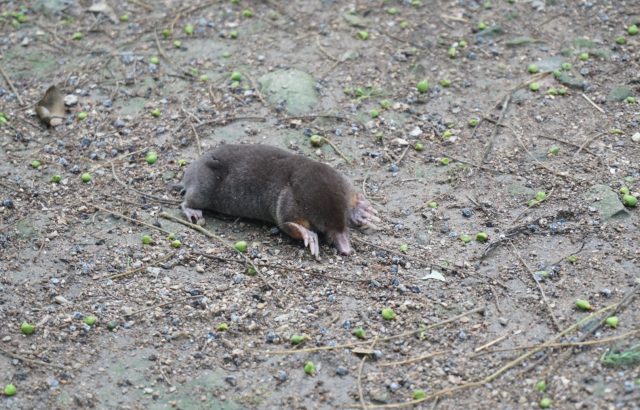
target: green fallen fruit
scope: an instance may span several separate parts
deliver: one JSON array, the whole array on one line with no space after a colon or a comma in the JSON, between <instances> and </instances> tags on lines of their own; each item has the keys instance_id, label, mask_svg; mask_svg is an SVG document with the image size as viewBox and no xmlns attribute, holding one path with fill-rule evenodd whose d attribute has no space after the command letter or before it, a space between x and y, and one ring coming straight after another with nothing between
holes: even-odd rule
<instances>
[{"instance_id":1,"label":"green fallen fruit","mask_svg":"<svg viewBox=\"0 0 640 410\"><path fill-rule=\"evenodd\" d=\"M445 130L442 135L442 138L446 140L447 139L449 139L452 135L453 137L453 132L450 130Z\"/></svg>"},{"instance_id":2,"label":"green fallen fruit","mask_svg":"<svg viewBox=\"0 0 640 410\"><path fill-rule=\"evenodd\" d=\"M541 279L547 279L550 275L548 271L542 270L540 271L538 271L534 272L535 275Z\"/></svg>"},{"instance_id":3,"label":"green fallen fruit","mask_svg":"<svg viewBox=\"0 0 640 410\"><path fill-rule=\"evenodd\" d=\"M417 89L419 93L423 93L427 92L429 88L429 84L427 80L423 80L419 82L418 82L416 86L416 90Z\"/></svg>"},{"instance_id":4,"label":"green fallen fruit","mask_svg":"<svg viewBox=\"0 0 640 410\"><path fill-rule=\"evenodd\" d=\"M432 201L428 203L428 207L432 209L436 209L438 206L437 202L433 201Z\"/></svg>"},{"instance_id":5,"label":"green fallen fruit","mask_svg":"<svg viewBox=\"0 0 640 410\"><path fill-rule=\"evenodd\" d=\"M149 245L154 243L153 238L149 235L143 235L142 238L142 243L146 245Z\"/></svg>"},{"instance_id":6,"label":"green fallen fruit","mask_svg":"<svg viewBox=\"0 0 640 410\"><path fill-rule=\"evenodd\" d=\"M314 375L316 372L316 368L313 362L309 361L305 363L304 368L304 372L308 375Z\"/></svg>"},{"instance_id":7,"label":"green fallen fruit","mask_svg":"<svg viewBox=\"0 0 640 410\"><path fill-rule=\"evenodd\" d=\"M35 169L36 169L40 168L42 164L41 163L39 160L33 160L30 164L31 167Z\"/></svg>"},{"instance_id":8,"label":"green fallen fruit","mask_svg":"<svg viewBox=\"0 0 640 410\"><path fill-rule=\"evenodd\" d=\"M76 41L78 41L82 39L83 38L83 34L80 32L76 32L72 35L72 39Z\"/></svg>"},{"instance_id":9,"label":"green fallen fruit","mask_svg":"<svg viewBox=\"0 0 640 410\"><path fill-rule=\"evenodd\" d=\"M637 102L637 98L633 96L629 96L625 99L625 103L626 102L630 104L636 104Z\"/></svg>"},{"instance_id":10,"label":"green fallen fruit","mask_svg":"<svg viewBox=\"0 0 640 410\"><path fill-rule=\"evenodd\" d=\"M56 174L51 176L51 182L55 183L59 183L61 180L62 179L60 175L59 175Z\"/></svg>"},{"instance_id":11,"label":"green fallen fruit","mask_svg":"<svg viewBox=\"0 0 640 410\"><path fill-rule=\"evenodd\" d=\"M145 157L146 162L150 165L152 165L156 163L158 159L158 157L157 153L153 151L149 151Z\"/></svg>"},{"instance_id":12,"label":"green fallen fruit","mask_svg":"<svg viewBox=\"0 0 640 410\"><path fill-rule=\"evenodd\" d=\"M619 192L624 195L628 195L630 192L629 188L625 186L624 186L620 188Z\"/></svg>"},{"instance_id":13,"label":"green fallen fruit","mask_svg":"<svg viewBox=\"0 0 640 410\"><path fill-rule=\"evenodd\" d=\"M470 243L472 239L471 238L469 235L462 235L460 238L461 241L465 244L466 244Z\"/></svg>"},{"instance_id":14,"label":"green fallen fruit","mask_svg":"<svg viewBox=\"0 0 640 410\"><path fill-rule=\"evenodd\" d=\"M154 117L160 117L161 113L160 109L159 108L155 108L149 113Z\"/></svg>"},{"instance_id":15,"label":"green fallen fruit","mask_svg":"<svg viewBox=\"0 0 640 410\"><path fill-rule=\"evenodd\" d=\"M540 84L536 82L534 82L530 84L529 87L530 90L535 92L539 90L540 88Z\"/></svg>"},{"instance_id":16,"label":"green fallen fruit","mask_svg":"<svg viewBox=\"0 0 640 410\"><path fill-rule=\"evenodd\" d=\"M425 391L421 389L418 389L413 391L412 396L413 400L421 400L426 398L426 393Z\"/></svg>"},{"instance_id":17,"label":"green fallen fruit","mask_svg":"<svg viewBox=\"0 0 640 410\"><path fill-rule=\"evenodd\" d=\"M239 31L233 30L229 32L229 37L232 39L237 39L239 35L238 32Z\"/></svg>"},{"instance_id":18,"label":"green fallen fruit","mask_svg":"<svg viewBox=\"0 0 640 410\"><path fill-rule=\"evenodd\" d=\"M27 322L23 322L20 326L20 329L22 333L26 335L30 335L34 333L35 331L35 325L31 324Z\"/></svg>"},{"instance_id":19,"label":"green fallen fruit","mask_svg":"<svg viewBox=\"0 0 640 410\"><path fill-rule=\"evenodd\" d=\"M539 72L540 71L539 68L537 64L531 64L527 67L527 71L531 74L534 74Z\"/></svg>"},{"instance_id":20,"label":"green fallen fruit","mask_svg":"<svg viewBox=\"0 0 640 410\"><path fill-rule=\"evenodd\" d=\"M187 163L188 163L186 159L178 159L177 163L178 165L178 166L182 167L187 165Z\"/></svg>"},{"instance_id":21,"label":"green fallen fruit","mask_svg":"<svg viewBox=\"0 0 640 410\"><path fill-rule=\"evenodd\" d=\"M169 233L167 237L167 239L171 241L175 239L176 236L175 233Z\"/></svg>"},{"instance_id":22,"label":"green fallen fruit","mask_svg":"<svg viewBox=\"0 0 640 410\"><path fill-rule=\"evenodd\" d=\"M618 326L619 322L619 318L616 316L611 316L606 319L605 322L609 327L615 328Z\"/></svg>"},{"instance_id":23,"label":"green fallen fruit","mask_svg":"<svg viewBox=\"0 0 640 410\"><path fill-rule=\"evenodd\" d=\"M167 28L168 29L164 29L161 34L162 34L163 37L166 38L170 37L172 35L172 31L171 30Z\"/></svg>"},{"instance_id":24,"label":"green fallen fruit","mask_svg":"<svg viewBox=\"0 0 640 410\"><path fill-rule=\"evenodd\" d=\"M627 32L630 35L637 35L639 31L638 26L635 24L633 24L628 27Z\"/></svg>"},{"instance_id":25,"label":"green fallen fruit","mask_svg":"<svg viewBox=\"0 0 640 410\"><path fill-rule=\"evenodd\" d=\"M302 335L299 335L295 334L291 336L290 341L292 345L296 345L300 344L307 339L306 338L306 337Z\"/></svg>"},{"instance_id":26,"label":"green fallen fruit","mask_svg":"<svg viewBox=\"0 0 640 410\"><path fill-rule=\"evenodd\" d=\"M554 155L558 155L560 150L560 148L558 146L554 145L552 146L551 146L549 150L549 154Z\"/></svg>"},{"instance_id":27,"label":"green fallen fruit","mask_svg":"<svg viewBox=\"0 0 640 410\"><path fill-rule=\"evenodd\" d=\"M578 309L583 310L592 310L592 307L588 301L583 299L578 299L575 301L575 305Z\"/></svg>"},{"instance_id":28,"label":"green fallen fruit","mask_svg":"<svg viewBox=\"0 0 640 410\"><path fill-rule=\"evenodd\" d=\"M409 22L405 20L404 20L400 22L399 26L403 29L405 29L409 27Z\"/></svg>"},{"instance_id":29,"label":"green fallen fruit","mask_svg":"<svg viewBox=\"0 0 640 410\"><path fill-rule=\"evenodd\" d=\"M552 402L550 398L548 398L544 397L546 398L541 399L539 403L539 407L542 409L546 409L551 407Z\"/></svg>"},{"instance_id":30,"label":"green fallen fruit","mask_svg":"<svg viewBox=\"0 0 640 410\"><path fill-rule=\"evenodd\" d=\"M558 95L558 90L556 88L552 87L547 90L547 95L555 96Z\"/></svg>"},{"instance_id":31,"label":"green fallen fruit","mask_svg":"<svg viewBox=\"0 0 640 410\"><path fill-rule=\"evenodd\" d=\"M242 16L246 18L250 18L253 17L254 14L252 10L248 9L246 9L242 11Z\"/></svg>"},{"instance_id":32,"label":"green fallen fruit","mask_svg":"<svg viewBox=\"0 0 640 410\"><path fill-rule=\"evenodd\" d=\"M406 253L408 250L408 245L406 244L401 244L399 248L401 252Z\"/></svg>"},{"instance_id":33,"label":"green fallen fruit","mask_svg":"<svg viewBox=\"0 0 640 410\"><path fill-rule=\"evenodd\" d=\"M239 241L234 244L234 248L239 252L246 252L248 246L246 241Z\"/></svg>"},{"instance_id":34,"label":"green fallen fruit","mask_svg":"<svg viewBox=\"0 0 640 410\"><path fill-rule=\"evenodd\" d=\"M623 36L618 36L615 41L618 45L622 45L626 44L626 38Z\"/></svg>"},{"instance_id":35,"label":"green fallen fruit","mask_svg":"<svg viewBox=\"0 0 640 410\"><path fill-rule=\"evenodd\" d=\"M390 15L395 15L399 13L399 12L398 8L394 7L391 7L387 9L387 13Z\"/></svg>"},{"instance_id":36,"label":"green fallen fruit","mask_svg":"<svg viewBox=\"0 0 640 410\"><path fill-rule=\"evenodd\" d=\"M558 89L558 93L560 96L564 96L567 92L567 88L563 87Z\"/></svg>"},{"instance_id":37,"label":"green fallen fruit","mask_svg":"<svg viewBox=\"0 0 640 410\"><path fill-rule=\"evenodd\" d=\"M178 48L177 49L181 48L182 44L183 43L179 40L175 40L173 43L174 48Z\"/></svg>"},{"instance_id":38,"label":"green fallen fruit","mask_svg":"<svg viewBox=\"0 0 640 410\"><path fill-rule=\"evenodd\" d=\"M371 118L375 118L379 117L379 111L375 109L372 109L370 112L370 114Z\"/></svg>"},{"instance_id":39,"label":"green fallen fruit","mask_svg":"<svg viewBox=\"0 0 640 410\"><path fill-rule=\"evenodd\" d=\"M482 22L479 22L477 26L477 29L481 31L481 30L485 30L487 27L486 23Z\"/></svg>"},{"instance_id":40,"label":"green fallen fruit","mask_svg":"<svg viewBox=\"0 0 640 410\"><path fill-rule=\"evenodd\" d=\"M457 56L458 52L456 48L454 47L450 47L447 52L447 55L451 58L455 58Z\"/></svg>"},{"instance_id":41,"label":"green fallen fruit","mask_svg":"<svg viewBox=\"0 0 640 410\"><path fill-rule=\"evenodd\" d=\"M546 199L546 193L544 191L540 191L536 193L535 199L538 201L542 201Z\"/></svg>"},{"instance_id":42,"label":"green fallen fruit","mask_svg":"<svg viewBox=\"0 0 640 410\"><path fill-rule=\"evenodd\" d=\"M247 268L246 273L249 276L255 276L257 273L257 269L252 266L251 266Z\"/></svg>"},{"instance_id":43,"label":"green fallen fruit","mask_svg":"<svg viewBox=\"0 0 640 410\"><path fill-rule=\"evenodd\" d=\"M17 392L15 385L11 384L7 384L4 389L4 395L10 397L10 396L14 396Z\"/></svg>"},{"instance_id":44,"label":"green fallen fruit","mask_svg":"<svg viewBox=\"0 0 640 410\"><path fill-rule=\"evenodd\" d=\"M96 316L91 315L84 317L84 323L88 325L89 326L93 326L97 321L97 320Z\"/></svg>"},{"instance_id":45,"label":"green fallen fruit","mask_svg":"<svg viewBox=\"0 0 640 410\"><path fill-rule=\"evenodd\" d=\"M577 262L578 258L576 255L571 255L567 257L568 262L572 263L570 264L575 264Z\"/></svg>"},{"instance_id":46,"label":"green fallen fruit","mask_svg":"<svg viewBox=\"0 0 640 410\"><path fill-rule=\"evenodd\" d=\"M187 24L184 28L184 32L188 35L192 35L194 32L194 26L191 24Z\"/></svg>"},{"instance_id":47,"label":"green fallen fruit","mask_svg":"<svg viewBox=\"0 0 640 410\"><path fill-rule=\"evenodd\" d=\"M544 379L541 379L536 382L534 387L536 391L541 392L542 392L546 391L547 387L546 383Z\"/></svg>"},{"instance_id":48,"label":"green fallen fruit","mask_svg":"<svg viewBox=\"0 0 640 410\"><path fill-rule=\"evenodd\" d=\"M366 337L365 332L363 328L359 327L360 328L356 328L353 332L353 335L360 339L365 339Z\"/></svg>"},{"instance_id":49,"label":"green fallen fruit","mask_svg":"<svg viewBox=\"0 0 640 410\"><path fill-rule=\"evenodd\" d=\"M476 241L481 242L486 242L488 239L488 234L485 232L480 232L476 234Z\"/></svg>"},{"instance_id":50,"label":"green fallen fruit","mask_svg":"<svg viewBox=\"0 0 640 410\"><path fill-rule=\"evenodd\" d=\"M156 65L160 64L159 63L159 58L156 56L152 56L150 59L150 63Z\"/></svg>"},{"instance_id":51,"label":"green fallen fruit","mask_svg":"<svg viewBox=\"0 0 640 410\"><path fill-rule=\"evenodd\" d=\"M450 163L450 159L446 157L444 157L440 159L440 164L445 166L449 164Z\"/></svg>"},{"instance_id":52,"label":"green fallen fruit","mask_svg":"<svg viewBox=\"0 0 640 410\"><path fill-rule=\"evenodd\" d=\"M199 76L199 80L202 82L206 82L210 79L209 78L207 74L203 74Z\"/></svg>"},{"instance_id":53,"label":"green fallen fruit","mask_svg":"<svg viewBox=\"0 0 640 410\"><path fill-rule=\"evenodd\" d=\"M82 182L87 183L91 181L92 177L90 173L83 173L81 176L81 178Z\"/></svg>"},{"instance_id":54,"label":"green fallen fruit","mask_svg":"<svg viewBox=\"0 0 640 410\"><path fill-rule=\"evenodd\" d=\"M424 146L423 144L418 142L414 145L414 149L419 152L424 150Z\"/></svg>"},{"instance_id":55,"label":"green fallen fruit","mask_svg":"<svg viewBox=\"0 0 640 410\"><path fill-rule=\"evenodd\" d=\"M634 196L629 194L625 194L624 196L623 194L623 204L628 207L636 207L637 205L637 198Z\"/></svg>"},{"instance_id":56,"label":"green fallen fruit","mask_svg":"<svg viewBox=\"0 0 640 410\"><path fill-rule=\"evenodd\" d=\"M230 77L232 81L241 81L242 79L242 74L240 73L241 72L236 71L232 72L231 77Z\"/></svg>"},{"instance_id":57,"label":"green fallen fruit","mask_svg":"<svg viewBox=\"0 0 640 410\"><path fill-rule=\"evenodd\" d=\"M582 61L587 61L589 58L589 54L586 52L584 52L579 55L579 59Z\"/></svg>"},{"instance_id":58,"label":"green fallen fruit","mask_svg":"<svg viewBox=\"0 0 640 410\"><path fill-rule=\"evenodd\" d=\"M451 84L451 80L447 79L444 79L440 81L440 84L441 86L446 88L450 86Z\"/></svg>"},{"instance_id":59,"label":"green fallen fruit","mask_svg":"<svg viewBox=\"0 0 640 410\"><path fill-rule=\"evenodd\" d=\"M384 308L381 310L381 314L384 320L393 320L396 316L395 312L390 308Z\"/></svg>"},{"instance_id":60,"label":"green fallen fruit","mask_svg":"<svg viewBox=\"0 0 640 410\"><path fill-rule=\"evenodd\" d=\"M217 325L216 330L219 331L227 331L229 327L227 323L221 323Z\"/></svg>"},{"instance_id":61,"label":"green fallen fruit","mask_svg":"<svg viewBox=\"0 0 640 410\"><path fill-rule=\"evenodd\" d=\"M119 17L119 20L122 22L128 22L129 20L129 16L128 14L124 14Z\"/></svg>"},{"instance_id":62,"label":"green fallen fruit","mask_svg":"<svg viewBox=\"0 0 640 410\"><path fill-rule=\"evenodd\" d=\"M388 109L391 108L392 104L391 101L387 100L381 100L379 103L380 107L384 109Z\"/></svg>"},{"instance_id":63,"label":"green fallen fruit","mask_svg":"<svg viewBox=\"0 0 640 410\"><path fill-rule=\"evenodd\" d=\"M572 69L572 64L567 62L563 63L562 63L561 67L563 71L568 71Z\"/></svg>"},{"instance_id":64,"label":"green fallen fruit","mask_svg":"<svg viewBox=\"0 0 640 410\"><path fill-rule=\"evenodd\" d=\"M358 31L357 36L362 40L367 40L369 37L369 33L366 31Z\"/></svg>"},{"instance_id":65,"label":"green fallen fruit","mask_svg":"<svg viewBox=\"0 0 640 410\"><path fill-rule=\"evenodd\" d=\"M479 123L479 119L475 118L472 118L468 120L468 125L471 127L476 127Z\"/></svg>"},{"instance_id":66,"label":"green fallen fruit","mask_svg":"<svg viewBox=\"0 0 640 410\"><path fill-rule=\"evenodd\" d=\"M116 321L109 321L107 324L107 329L111 331L115 330L118 326L118 322Z\"/></svg>"},{"instance_id":67,"label":"green fallen fruit","mask_svg":"<svg viewBox=\"0 0 640 410\"><path fill-rule=\"evenodd\" d=\"M324 137L323 137L319 135L312 135L309 140L312 146L317 147L319 147L323 145L325 141Z\"/></svg>"},{"instance_id":68,"label":"green fallen fruit","mask_svg":"<svg viewBox=\"0 0 640 410\"><path fill-rule=\"evenodd\" d=\"M465 40L462 40L458 41L458 47L462 48L466 48L467 46L467 42Z\"/></svg>"},{"instance_id":69,"label":"green fallen fruit","mask_svg":"<svg viewBox=\"0 0 640 410\"><path fill-rule=\"evenodd\" d=\"M82 112L78 112L77 116L78 120L82 121L88 117L88 113L87 112L81 111Z\"/></svg>"},{"instance_id":70,"label":"green fallen fruit","mask_svg":"<svg viewBox=\"0 0 640 410\"><path fill-rule=\"evenodd\" d=\"M179 240L175 240L171 241L171 246L174 248L180 248L181 246L181 241Z\"/></svg>"}]
</instances>

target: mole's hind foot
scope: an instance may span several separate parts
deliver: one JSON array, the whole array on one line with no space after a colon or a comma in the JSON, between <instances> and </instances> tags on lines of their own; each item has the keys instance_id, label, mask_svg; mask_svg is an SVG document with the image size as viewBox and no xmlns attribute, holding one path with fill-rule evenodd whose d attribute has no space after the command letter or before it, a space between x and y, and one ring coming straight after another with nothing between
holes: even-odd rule
<instances>
[{"instance_id":1,"label":"mole's hind foot","mask_svg":"<svg viewBox=\"0 0 640 410\"><path fill-rule=\"evenodd\" d=\"M355 204L351 210L349 215L349 219L352 224L356 226L364 226L376 229L377 228L374 222L380 222L380 218L376 216L377 212L366 198L360 193L356 195Z\"/></svg>"},{"instance_id":2,"label":"mole's hind foot","mask_svg":"<svg viewBox=\"0 0 640 410\"><path fill-rule=\"evenodd\" d=\"M189 208L183 204L182 207L184 213L188 220L192 223L196 224L201 225L201 226L205 224L205 220L203 216L202 210Z\"/></svg>"}]
</instances>

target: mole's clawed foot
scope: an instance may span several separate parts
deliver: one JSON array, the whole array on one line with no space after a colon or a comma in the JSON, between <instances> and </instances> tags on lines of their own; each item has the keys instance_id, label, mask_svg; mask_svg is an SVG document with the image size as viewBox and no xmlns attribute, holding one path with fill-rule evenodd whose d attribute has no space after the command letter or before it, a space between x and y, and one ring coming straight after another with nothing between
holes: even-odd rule
<instances>
[{"instance_id":1,"label":"mole's clawed foot","mask_svg":"<svg viewBox=\"0 0 640 410\"><path fill-rule=\"evenodd\" d=\"M356 198L355 205L350 212L349 219L352 224L356 226L365 226L370 228L377 229L377 226L372 222L380 222L380 218L375 215L378 213L372 206L368 200L360 192Z\"/></svg>"},{"instance_id":2,"label":"mole's clawed foot","mask_svg":"<svg viewBox=\"0 0 640 410\"><path fill-rule=\"evenodd\" d=\"M312 255L317 258L319 257L319 242L318 237L316 233L296 223L288 222L281 225L281 229L285 231L289 235L294 238L299 239L304 241L305 247L308 247L310 250Z\"/></svg>"},{"instance_id":3,"label":"mole's clawed foot","mask_svg":"<svg viewBox=\"0 0 640 410\"><path fill-rule=\"evenodd\" d=\"M205 220L203 216L202 210L189 208L183 204L182 207L184 213L188 220L192 223L196 224L201 225L201 226L205 224Z\"/></svg>"}]
</instances>

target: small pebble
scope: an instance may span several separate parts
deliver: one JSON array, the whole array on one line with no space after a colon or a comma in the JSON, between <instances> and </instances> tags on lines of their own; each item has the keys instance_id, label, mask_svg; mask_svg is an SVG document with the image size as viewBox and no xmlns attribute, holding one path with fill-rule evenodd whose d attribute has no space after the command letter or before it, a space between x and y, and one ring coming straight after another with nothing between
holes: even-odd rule
<instances>
[{"instance_id":1,"label":"small pebble","mask_svg":"<svg viewBox=\"0 0 640 410\"><path fill-rule=\"evenodd\" d=\"M465 207L462 211L462 215L467 218L470 218L473 214L473 213L470 209L466 208Z\"/></svg>"},{"instance_id":2,"label":"small pebble","mask_svg":"<svg viewBox=\"0 0 640 410\"><path fill-rule=\"evenodd\" d=\"M608 288L603 288L600 290L600 294L605 297L610 297L612 293L612 291Z\"/></svg>"},{"instance_id":3,"label":"small pebble","mask_svg":"<svg viewBox=\"0 0 640 410\"><path fill-rule=\"evenodd\" d=\"M4 199L2 203L4 207L10 209L14 208L14 202L9 198L5 199Z\"/></svg>"},{"instance_id":4,"label":"small pebble","mask_svg":"<svg viewBox=\"0 0 640 410\"><path fill-rule=\"evenodd\" d=\"M336 370L336 374L339 376L345 376L348 374L348 370L347 368L343 366L338 366Z\"/></svg>"},{"instance_id":5,"label":"small pebble","mask_svg":"<svg viewBox=\"0 0 640 410\"><path fill-rule=\"evenodd\" d=\"M394 382L391 383L390 383L388 387L393 392L397 391L400 387L401 386L398 383Z\"/></svg>"},{"instance_id":6,"label":"small pebble","mask_svg":"<svg viewBox=\"0 0 640 410\"><path fill-rule=\"evenodd\" d=\"M226 376L225 378L225 382L226 382L232 386L234 386L234 388L237 384L237 380L235 376Z\"/></svg>"},{"instance_id":7,"label":"small pebble","mask_svg":"<svg viewBox=\"0 0 640 410\"><path fill-rule=\"evenodd\" d=\"M395 173L399 171L399 167L396 164L392 164L390 165L388 170L391 172Z\"/></svg>"},{"instance_id":8,"label":"small pebble","mask_svg":"<svg viewBox=\"0 0 640 410\"><path fill-rule=\"evenodd\" d=\"M283 370L279 370L278 372L277 379L282 383L287 381L288 380L288 376L287 372Z\"/></svg>"},{"instance_id":9,"label":"small pebble","mask_svg":"<svg viewBox=\"0 0 640 410\"><path fill-rule=\"evenodd\" d=\"M64 102L65 106L71 107L77 105L78 101L78 97L77 96L73 94L69 94L64 97Z\"/></svg>"}]
</instances>

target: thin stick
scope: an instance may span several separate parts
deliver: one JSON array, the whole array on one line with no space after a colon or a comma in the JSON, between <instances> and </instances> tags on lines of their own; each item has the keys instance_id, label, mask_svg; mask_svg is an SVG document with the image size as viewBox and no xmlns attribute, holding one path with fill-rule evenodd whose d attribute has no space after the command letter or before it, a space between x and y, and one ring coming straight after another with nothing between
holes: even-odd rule
<instances>
[{"instance_id":1,"label":"thin stick","mask_svg":"<svg viewBox=\"0 0 640 410\"><path fill-rule=\"evenodd\" d=\"M379 363L378 366L383 367L391 366L395 366L409 364L421 361L442 355L448 352L445 351L439 351L431 353L412 358L401 361Z\"/></svg>"},{"instance_id":2,"label":"thin stick","mask_svg":"<svg viewBox=\"0 0 640 410\"><path fill-rule=\"evenodd\" d=\"M484 311L485 307L479 307L461 314L416 330L409 331L383 338L379 338L377 342L384 342L406 337L427 331L459 320L463 317L476 313ZM292 350L266 351L255 351L260 353L273 355L305 353L348 348L352 348L363 345L367 345L371 342L365 341L363 342L354 342L340 345L328 346L323 346L312 348Z\"/></svg>"},{"instance_id":3,"label":"thin stick","mask_svg":"<svg viewBox=\"0 0 640 410\"><path fill-rule=\"evenodd\" d=\"M505 98L503 102L502 108L498 119L495 124L494 129L485 148L483 155L482 162L485 163L487 162L487 159L494 145L497 134L506 113L511 97L511 92Z\"/></svg>"},{"instance_id":4,"label":"thin stick","mask_svg":"<svg viewBox=\"0 0 640 410\"><path fill-rule=\"evenodd\" d=\"M128 185L119 179L116 172L114 163L111 163L112 173L113 178L116 182L124 187L133 191L143 196L151 199L161 203L175 205L180 204L180 201L171 200L158 197L151 194L146 193Z\"/></svg>"},{"instance_id":5,"label":"thin stick","mask_svg":"<svg viewBox=\"0 0 640 410\"><path fill-rule=\"evenodd\" d=\"M587 101L595 108L602 113L605 114L605 110L603 109L592 101L590 98L583 93L581 93L581 96Z\"/></svg>"},{"instance_id":6,"label":"thin stick","mask_svg":"<svg viewBox=\"0 0 640 410\"><path fill-rule=\"evenodd\" d=\"M126 317L130 317L158 308L177 303L189 300L203 297L204 295L200 294L202 295L196 295L190 296L177 300L170 301L156 305L145 308L139 310L126 315L124 316Z\"/></svg>"},{"instance_id":7,"label":"thin stick","mask_svg":"<svg viewBox=\"0 0 640 410\"><path fill-rule=\"evenodd\" d=\"M24 106L25 105L20 95L14 86L12 82L7 74L4 70L0 64L0 72L11 89L14 94L15 94L20 106Z\"/></svg>"},{"instance_id":8,"label":"thin stick","mask_svg":"<svg viewBox=\"0 0 640 410\"><path fill-rule=\"evenodd\" d=\"M530 268L518 252L514 245L510 243L512 251L517 257L523 266L524 266L531 276L536 284L539 291L542 297L549 314L556 329L558 331L561 329L548 300L544 291L540 283L535 276L534 272Z\"/></svg>"},{"instance_id":9,"label":"thin stick","mask_svg":"<svg viewBox=\"0 0 640 410\"><path fill-rule=\"evenodd\" d=\"M362 408L366 410L367 406L364 400L364 396L361 381L364 364L368 356L364 355L359 365L357 379L358 395L359 393L360 402L362 406ZM377 343L378 338L376 337L371 344L370 349L374 348L376 343Z\"/></svg>"},{"instance_id":10,"label":"thin stick","mask_svg":"<svg viewBox=\"0 0 640 410\"><path fill-rule=\"evenodd\" d=\"M148 146L144 148L133 152L123 154L104 163L93 166L90 170L90 172L94 172L96 170L111 164L117 162L130 156L131 156L144 152L148 150Z\"/></svg>"},{"instance_id":11,"label":"thin stick","mask_svg":"<svg viewBox=\"0 0 640 410\"><path fill-rule=\"evenodd\" d=\"M192 121L188 121L189 124L194 134L195 139L196 139L198 155L202 155L202 148L200 140L199 135Z\"/></svg>"},{"instance_id":12,"label":"thin stick","mask_svg":"<svg viewBox=\"0 0 640 410\"><path fill-rule=\"evenodd\" d=\"M89 205L103 211L113 215L147 227L151 229L157 230L166 234L169 235L171 232L158 227L140 220L134 219L126 216L122 214L97 205L89 202L88 205Z\"/></svg>"},{"instance_id":13,"label":"thin stick","mask_svg":"<svg viewBox=\"0 0 640 410\"><path fill-rule=\"evenodd\" d=\"M144 270L151 266L164 262L169 259L173 257L176 253L175 252L164 256L144 266L138 267L140 268L131 269L127 271L112 275L99 277L95 279L106 280L111 279L111 280L115 279L119 279L126 276L132 275L136 273Z\"/></svg>"},{"instance_id":14,"label":"thin stick","mask_svg":"<svg viewBox=\"0 0 640 410\"><path fill-rule=\"evenodd\" d=\"M320 42L320 37L318 34L316 37L316 43L319 49L326 57L335 62L336 61L338 61L338 59L330 54L329 52L324 49Z\"/></svg>"},{"instance_id":15,"label":"thin stick","mask_svg":"<svg viewBox=\"0 0 640 410\"><path fill-rule=\"evenodd\" d=\"M574 153L574 157L578 155L583 149L587 147L598 138L607 134L606 132L601 132L586 140L583 144L579 146L578 150Z\"/></svg>"},{"instance_id":16,"label":"thin stick","mask_svg":"<svg viewBox=\"0 0 640 410\"><path fill-rule=\"evenodd\" d=\"M500 342L504 340L512 334L513 333L509 333L499 337L475 349L474 352L475 353L479 352Z\"/></svg>"},{"instance_id":17,"label":"thin stick","mask_svg":"<svg viewBox=\"0 0 640 410\"><path fill-rule=\"evenodd\" d=\"M56 368L58 369L67 370L66 366L49 363L42 361L34 359L30 359L20 355L16 354L4 349L4 348L0 347L0 352L8 356L21 361L32 364L37 365Z\"/></svg>"},{"instance_id":18,"label":"thin stick","mask_svg":"<svg viewBox=\"0 0 640 410\"><path fill-rule=\"evenodd\" d=\"M340 150L332 141L325 137L322 137L324 141L330 145L339 156L343 158L343 159L347 164L351 164L352 163Z\"/></svg>"}]
</instances>

